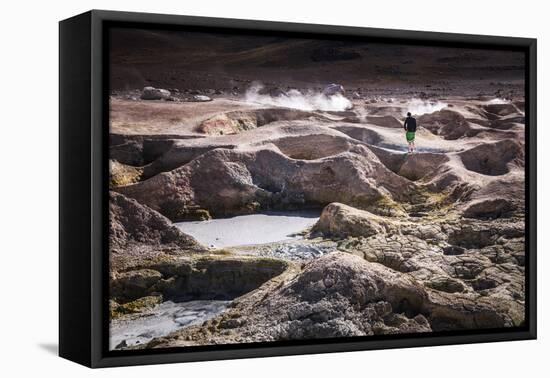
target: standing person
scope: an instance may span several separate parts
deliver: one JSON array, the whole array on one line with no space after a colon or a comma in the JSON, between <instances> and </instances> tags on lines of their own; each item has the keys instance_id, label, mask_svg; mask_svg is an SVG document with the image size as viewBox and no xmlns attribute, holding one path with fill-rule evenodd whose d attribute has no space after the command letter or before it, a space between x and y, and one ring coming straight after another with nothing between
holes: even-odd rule
<instances>
[{"instance_id":1,"label":"standing person","mask_svg":"<svg viewBox=\"0 0 550 378\"><path fill-rule=\"evenodd\" d=\"M408 112L404 124L404 128L406 132L406 139L408 143L408 152L411 153L416 151L415 138L416 129L417 125L416 120L414 117L412 117L410 112Z\"/></svg>"}]
</instances>

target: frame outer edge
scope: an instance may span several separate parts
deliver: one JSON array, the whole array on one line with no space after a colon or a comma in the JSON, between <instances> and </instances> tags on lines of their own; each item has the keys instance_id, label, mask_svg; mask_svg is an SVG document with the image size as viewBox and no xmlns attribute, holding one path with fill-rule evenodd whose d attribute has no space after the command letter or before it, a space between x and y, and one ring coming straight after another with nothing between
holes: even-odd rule
<instances>
[{"instance_id":1,"label":"frame outer edge","mask_svg":"<svg viewBox=\"0 0 550 378\"><path fill-rule=\"evenodd\" d=\"M89 225L89 178L87 169L83 169L81 165L89 160L89 124L91 111L88 101L91 82L89 59L89 33L90 11L59 22L59 205L59 356L86 366L90 366L90 346L93 340L90 330L91 307L89 291L91 276L89 261L90 252Z\"/></svg>"},{"instance_id":2,"label":"frame outer edge","mask_svg":"<svg viewBox=\"0 0 550 378\"><path fill-rule=\"evenodd\" d=\"M108 269L109 260L104 261L104 237L108 236L103 234L103 223L105 219L104 195L104 163L103 159L105 147L103 142L103 101L104 91L102 78L103 72L103 57L102 44L103 32L102 19L96 11L91 11L91 29L90 33L91 39L91 73L92 77L91 94L91 121L90 125L91 161L90 171L91 179L91 242L91 257L90 261L91 271L91 330L92 335L91 356L91 367L100 367L103 356L103 346L105 342L103 338L104 314L104 289L103 285L104 269Z\"/></svg>"},{"instance_id":3,"label":"frame outer edge","mask_svg":"<svg viewBox=\"0 0 550 378\"><path fill-rule=\"evenodd\" d=\"M92 223L90 232L92 237L91 256L91 334L92 338L91 367L105 367L228 359L262 357L397 348L419 347L521 340L536 338L536 167L536 39L448 33L423 32L314 24L308 24L201 17L93 10L91 14L92 83L91 88L91 105L92 114L91 125L92 161L91 165L92 193L91 201ZM532 255L529 264L531 270L529 299L531 308L529 328L511 332L504 332L364 341L353 341L338 343L321 343L310 345L244 347L237 349L229 349L188 352L184 351L118 356L103 355L105 342L102 332L104 308L102 280L104 271L102 247L103 233L102 222L104 213L102 193L104 180L102 167L104 148L102 136L104 113L102 98L105 88L102 87L103 42L104 22L119 22L151 23L170 25L234 28L257 30L275 30L283 32L299 32L348 36L400 39L405 43L409 41L432 41L451 44L490 44L496 47L511 47L527 51L530 58L528 67L530 128L529 141L530 145L529 160L533 171L529 178L530 220L530 251Z\"/></svg>"},{"instance_id":4,"label":"frame outer edge","mask_svg":"<svg viewBox=\"0 0 550 378\"><path fill-rule=\"evenodd\" d=\"M529 67L528 71L529 79L529 156L528 164L529 176L528 184L529 188L529 250L528 252L530 257L529 264L529 309L530 313L529 322L530 334L533 339L537 339L537 161L537 76L537 39L530 39L528 48L529 60Z\"/></svg>"},{"instance_id":5,"label":"frame outer edge","mask_svg":"<svg viewBox=\"0 0 550 378\"><path fill-rule=\"evenodd\" d=\"M214 17L192 16L168 14L132 12L125 12L95 9L90 12L105 21L118 21L174 25L201 26L247 29L252 30L302 32L320 34L330 34L344 36L366 36L364 37L399 39L413 41L441 41L447 43L463 43L466 38L468 44L490 44L496 46L511 46L524 49L531 41L537 41L533 38L460 33L391 29L351 26L273 21Z\"/></svg>"}]
</instances>

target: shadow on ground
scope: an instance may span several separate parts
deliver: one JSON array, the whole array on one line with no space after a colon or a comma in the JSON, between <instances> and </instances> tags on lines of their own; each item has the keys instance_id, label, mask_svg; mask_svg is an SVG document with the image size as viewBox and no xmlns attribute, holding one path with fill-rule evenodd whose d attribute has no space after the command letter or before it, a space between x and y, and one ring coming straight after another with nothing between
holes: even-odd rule
<instances>
[{"instance_id":1,"label":"shadow on ground","mask_svg":"<svg viewBox=\"0 0 550 378\"><path fill-rule=\"evenodd\" d=\"M41 349L51 354L58 355L58 344L56 343L41 343L37 346Z\"/></svg>"}]
</instances>

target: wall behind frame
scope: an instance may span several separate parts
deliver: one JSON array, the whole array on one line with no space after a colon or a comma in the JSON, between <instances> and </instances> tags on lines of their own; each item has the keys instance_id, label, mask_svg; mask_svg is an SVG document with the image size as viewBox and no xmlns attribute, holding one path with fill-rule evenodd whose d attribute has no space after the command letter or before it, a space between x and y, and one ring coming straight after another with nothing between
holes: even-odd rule
<instances>
[{"instance_id":1,"label":"wall behind frame","mask_svg":"<svg viewBox=\"0 0 550 378\"><path fill-rule=\"evenodd\" d=\"M2 187L3 267L2 281L4 310L0 315L4 330L4 341L1 346L4 363L0 369L11 376L56 372L58 376L140 376L184 374L205 377L235 376L244 377L278 377L298 374L323 377L364 374L393 376L454 377L489 375L496 377L514 377L540 371L546 365L543 350L550 348L548 328L540 321L538 341L472 345L245 360L90 371L55 356L57 337L57 192L58 188L57 137L57 66L58 62L57 21L92 8L212 16L424 30L521 36L539 38L539 105L547 102L550 76L541 68L547 66L550 36L542 2L533 1L488 3L467 0L444 6L438 1L417 2L403 1L365 3L353 1L330 2L281 0L274 3L238 1L183 2L174 0L154 3L139 0L127 1L84 0L77 3L8 2L2 5L2 14L6 15L0 26L3 52L2 66L3 142L0 152L4 178ZM550 120L543 111L539 111L539 193L539 319L549 312L548 301L542 301L542 293L548 291L550 282L544 271L550 268L544 253L550 245L543 232L550 224L544 217L550 210L550 199L542 194L550 179L546 173L550 160L542 142L550 140L550 129L542 127Z\"/></svg>"}]
</instances>

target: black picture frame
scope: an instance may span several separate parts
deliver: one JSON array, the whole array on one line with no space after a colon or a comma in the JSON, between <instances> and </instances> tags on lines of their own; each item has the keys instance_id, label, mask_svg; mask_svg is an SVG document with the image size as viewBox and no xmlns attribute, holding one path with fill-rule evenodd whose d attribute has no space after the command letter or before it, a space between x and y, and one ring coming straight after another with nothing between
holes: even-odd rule
<instances>
[{"instance_id":1,"label":"black picture frame","mask_svg":"<svg viewBox=\"0 0 550 378\"><path fill-rule=\"evenodd\" d=\"M257 357L456 344L536 339L536 62L536 39L410 31L289 23L93 10L60 22L59 27L59 85L60 89L59 106L60 205L59 248L59 356L90 367L101 367ZM345 339L210 346L154 350L109 352L106 347L107 293L108 170L108 97L106 47L106 30L112 25L121 25L170 29L193 28L220 32L234 30L244 33L269 33L344 39L365 39L397 43L513 50L522 51L526 54L525 109L526 129L526 319L525 326L520 328L469 331Z\"/></svg>"}]
</instances>

